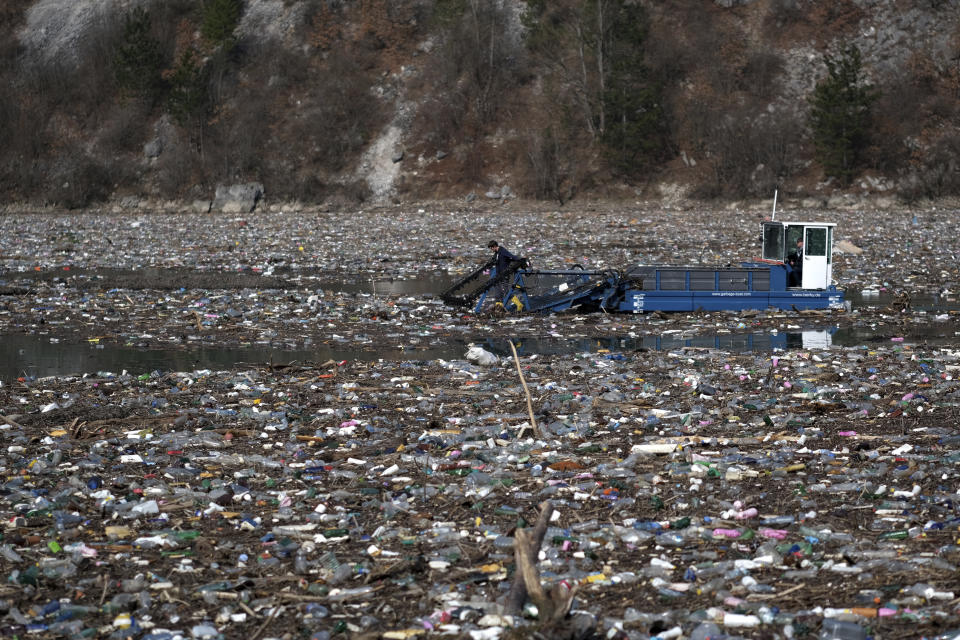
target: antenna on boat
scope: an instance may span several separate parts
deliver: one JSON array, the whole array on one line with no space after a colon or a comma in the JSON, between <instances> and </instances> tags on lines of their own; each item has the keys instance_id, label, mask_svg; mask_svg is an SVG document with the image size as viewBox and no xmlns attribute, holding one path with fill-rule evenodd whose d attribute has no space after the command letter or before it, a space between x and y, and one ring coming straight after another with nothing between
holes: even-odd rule
<instances>
[{"instance_id":1,"label":"antenna on boat","mask_svg":"<svg viewBox=\"0 0 960 640\"><path fill-rule=\"evenodd\" d=\"M776 188L775 191L773 202L773 208L771 217L771 221L775 220L776 211L776 207L778 191Z\"/></svg>"}]
</instances>

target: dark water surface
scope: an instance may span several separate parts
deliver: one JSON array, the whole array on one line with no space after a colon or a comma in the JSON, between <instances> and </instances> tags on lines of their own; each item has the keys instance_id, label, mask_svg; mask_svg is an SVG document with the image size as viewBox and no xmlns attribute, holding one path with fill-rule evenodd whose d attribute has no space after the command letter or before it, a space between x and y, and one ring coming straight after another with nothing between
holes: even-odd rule
<instances>
[{"instance_id":1,"label":"dark water surface","mask_svg":"<svg viewBox=\"0 0 960 640\"><path fill-rule=\"evenodd\" d=\"M323 363L329 360L347 361L462 359L471 340L467 338L434 341L400 347L365 347L325 345L301 349L273 348L262 344L246 347L192 347L161 349L145 349L105 344L53 342L49 336L15 335L0 337L0 380L9 381L22 376L39 377L103 372L140 374L155 371L186 371L200 369L226 369L247 364ZM890 326L817 329L776 333L758 332L692 335L669 333L632 338L539 338L514 340L520 354L566 354L688 348L720 349L735 352L888 345L902 339L907 343L952 346L960 343L953 327L935 322L911 326L909 335L894 335ZM282 283L270 282L270 276L249 273L233 274L237 281L225 286L261 286L273 284L321 289L335 292L389 296L434 296L454 282L457 277L441 272L419 274L407 279L371 279L360 276L335 276L314 272L285 270ZM222 274L161 269L129 271L100 269L75 276L126 287L194 286L209 287L224 283ZM960 310L960 302L953 296L926 295L910 298L908 313L924 312L932 317ZM897 308L905 301L885 292L856 291L845 294L854 310ZM507 339L479 338L473 341L504 358L511 354ZM202 281L184 282L189 277Z\"/></svg>"},{"instance_id":2,"label":"dark water surface","mask_svg":"<svg viewBox=\"0 0 960 640\"><path fill-rule=\"evenodd\" d=\"M102 372L140 374L155 371L190 371L200 369L227 369L247 365L306 363L319 364L329 361L353 361L463 359L471 341L467 339L456 339L404 347L340 347L325 345L301 349L272 348L265 346L211 348L145 349L106 344L51 342L50 336L14 335L0 339L0 380L10 381L22 376L39 377ZM935 325L903 335L892 335L889 327L875 330L869 327L816 329L785 332L749 332L690 336L679 332L630 338L518 338L513 341L521 355L545 354L616 353L627 354L641 350L664 351L687 348L700 349L716 349L738 353L784 350L912 344L952 345L959 341L952 331L940 335ZM475 343L502 357L511 357L508 339L477 338Z\"/></svg>"}]
</instances>

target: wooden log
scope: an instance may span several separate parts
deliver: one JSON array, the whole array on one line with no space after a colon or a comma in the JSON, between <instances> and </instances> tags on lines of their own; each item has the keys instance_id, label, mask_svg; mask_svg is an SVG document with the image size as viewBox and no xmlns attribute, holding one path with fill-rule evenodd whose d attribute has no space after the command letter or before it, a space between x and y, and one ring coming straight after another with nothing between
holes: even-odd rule
<instances>
[{"instance_id":1,"label":"wooden log","mask_svg":"<svg viewBox=\"0 0 960 640\"><path fill-rule=\"evenodd\" d=\"M526 531L518 530L515 534L515 554L516 569L504 609L506 615L516 615L520 613L528 597L528 587L522 566L522 560L533 564L533 571L536 572L535 565L538 553L554 510L553 506L548 500L540 504L541 512L535 525L528 535ZM536 586L542 589L539 583L539 578L537 575Z\"/></svg>"}]
</instances>

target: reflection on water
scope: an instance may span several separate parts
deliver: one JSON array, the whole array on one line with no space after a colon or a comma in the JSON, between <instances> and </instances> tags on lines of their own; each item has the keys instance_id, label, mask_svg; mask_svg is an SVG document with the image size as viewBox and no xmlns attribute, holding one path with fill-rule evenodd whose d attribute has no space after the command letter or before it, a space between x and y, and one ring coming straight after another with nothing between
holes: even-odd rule
<instances>
[{"instance_id":1,"label":"reflection on water","mask_svg":"<svg viewBox=\"0 0 960 640\"><path fill-rule=\"evenodd\" d=\"M258 346L227 348L157 349L146 350L116 345L73 344L51 343L47 336L4 336L0 344L0 380L11 381L21 376L38 377L102 372L120 373L125 370L134 375L156 371L190 371L200 369L228 369L248 365L307 363L319 364L329 361L400 361L405 360L462 359L471 340L466 338L398 347L374 348L341 347L325 345L295 350ZM766 332L738 333L690 336L679 332L637 337L523 338L514 341L520 355L549 354L565 355L581 353L628 353L642 350L663 351L682 349L715 349L735 353L859 346L873 344L898 344L890 340L903 338L907 343L956 344L956 336L939 336L928 330L919 329L905 336L881 335L876 328L837 328L772 333ZM473 341L502 357L512 357L507 339L480 338Z\"/></svg>"},{"instance_id":2,"label":"reflection on water","mask_svg":"<svg viewBox=\"0 0 960 640\"><path fill-rule=\"evenodd\" d=\"M642 350L655 351L667 351L681 349L713 349L738 353L742 352L824 348L831 347L833 329L777 333L739 333L689 336L682 333L670 333L632 338L581 338L577 339L533 338L514 340L519 355L590 353L600 352L625 353ZM507 339L488 339L480 344L500 356L512 355Z\"/></svg>"},{"instance_id":3,"label":"reflection on water","mask_svg":"<svg viewBox=\"0 0 960 640\"><path fill-rule=\"evenodd\" d=\"M227 369L246 364L322 363L328 361L425 360L462 358L471 340L467 338L383 348L325 345L295 350L265 346L145 350L115 345L51 343L45 336L4 336L0 342L0 380L9 381L21 376L41 377L103 371L141 373L155 371L188 371L198 369ZM629 338L527 338L516 342L520 354L567 354L602 351L621 352L691 348L715 349L736 352L827 348L831 346L850 347L875 344L888 344L895 338L914 343L954 345L959 340L953 328L934 324L912 325L907 335L882 334L897 329L862 327L777 333L739 333L693 336L676 333ZM390 296L431 294L446 288L453 278L447 274L435 273L404 280L343 279L330 281L313 276L313 285L340 291ZM938 314L960 310L960 303L953 296L923 296L909 300L912 310ZM884 308L904 301L886 293L851 292L847 296L854 309L870 307ZM507 340L479 338L474 340L500 356L511 356Z\"/></svg>"},{"instance_id":4,"label":"reflection on water","mask_svg":"<svg viewBox=\"0 0 960 640\"><path fill-rule=\"evenodd\" d=\"M321 346L302 350L274 349L265 346L176 349L141 349L116 345L70 344L50 343L48 338L36 336L5 336L0 345L0 380L12 380L22 376L40 377L105 371L120 374L124 369L133 375L155 371L190 371L200 369L223 370L245 365L306 363L321 363L331 360L375 361L379 359L392 360L412 360L461 357L465 350L463 345L435 349L421 350L388 348L377 351Z\"/></svg>"},{"instance_id":5,"label":"reflection on water","mask_svg":"<svg viewBox=\"0 0 960 640\"><path fill-rule=\"evenodd\" d=\"M363 279L320 280L316 284L322 289L336 292L353 293L361 293L388 296L404 296L433 294L437 295L453 284L455 278L443 273L431 273L408 279L381 279L377 280Z\"/></svg>"}]
</instances>

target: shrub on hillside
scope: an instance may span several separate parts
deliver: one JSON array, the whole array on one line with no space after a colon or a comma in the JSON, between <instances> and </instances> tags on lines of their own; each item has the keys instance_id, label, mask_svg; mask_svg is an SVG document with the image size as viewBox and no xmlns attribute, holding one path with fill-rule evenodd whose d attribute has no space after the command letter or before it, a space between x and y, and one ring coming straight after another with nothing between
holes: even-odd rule
<instances>
[{"instance_id":1,"label":"shrub on hillside","mask_svg":"<svg viewBox=\"0 0 960 640\"><path fill-rule=\"evenodd\" d=\"M0 157L2 157L2 150L7 149L12 146L19 131L18 124L21 113L21 106L19 97L12 91L0 91ZM0 75L0 82L8 79ZM10 86L8 85L4 82L5 86Z\"/></svg>"},{"instance_id":2,"label":"shrub on hillside","mask_svg":"<svg viewBox=\"0 0 960 640\"><path fill-rule=\"evenodd\" d=\"M898 194L905 201L912 202L922 199L932 199L950 196L960 196L960 133L951 133L942 137L929 147L917 153L915 161L900 182Z\"/></svg>"},{"instance_id":3,"label":"shrub on hillside","mask_svg":"<svg viewBox=\"0 0 960 640\"><path fill-rule=\"evenodd\" d=\"M184 196L188 188L197 187L201 190L193 197L208 197L212 194L212 190L202 171L201 157L191 145L176 140L159 158L154 168L156 185L160 196L169 199L177 199Z\"/></svg>"},{"instance_id":4,"label":"shrub on hillside","mask_svg":"<svg viewBox=\"0 0 960 640\"><path fill-rule=\"evenodd\" d=\"M824 59L829 75L818 83L809 100L811 108L809 119L817 159L820 163L826 176L836 178L844 185L848 185L862 165L864 151L868 144L872 116L871 109L878 96L878 92L866 82L863 72L860 50L852 44L837 55L825 54Z\"/></svg>"},{"instance_id":5,"label":"shrub on hillside","mask_svg":"<svg viewBox=\"0 0 960 640\"><path fill-rule=\"evenodd\" d=\"M442 148L464 142L464 134L468 133L466 123L469 111L469 107L466 97L460 92L453 89L448 93L444 94L434 90L430 90L416 114L414 122L414 135L428 145L437 148Z\"/></svg>"},{"instance_id":6,"label":"shrub on hillside","mask_svg":"<svg viewBox=\"0 0 960 640\"><path fill-rule=\"evenodd\" d=\"M270 148L271 136L278 133L270 127L274 117L269 107L274 94L265 85L252 84L239 87L230 95L229 103L237 107L222 109L217 115L215 122L206 126L203 157L206 175L214 182L245 180L249 175L258 178L265 162L264 151ZM273 152L280 152L279 147Z\"/></svg>"},{"instance_id":7,"label":"shrub on hillside","mask_svg":"<svg viewBox=\"0 0 960 640\"><path fill-rule=\"evenodd\" d=\"M202 136L208 113L211 105L207 88L207 71L193 50L188 49L183 52L168 79L169 89L166 100L166 109L180 125L189 131L196 145L202 150Z\"/></svg>"},{"instance_id":8,"label":"shrub on hillside","mask_svg":"<svg viewBox=\"0 0 960 640\"><path fill-rule=\"evenodd\" d=\"M311 58L299 50L294 50L275 38L263 40L245 39L239 43L242 54L240 61L245 77L258 79L255 84L262 91L276 96L281 91L299 86L312 81Z\"/></svg>"},{"instance_id":9,"label":"shrub on hillside","mask_svg":"<svg viewBox=\"0 0 960 640\"><path fill-rule=\"evenodd\" d=\"M311 202L323 202L330 191L329 187L317 173L309 171L302 175L295 171L277 172L270 180L270 173L265 174L270 184L274 186L279 198Z\"/></svg>"},{"instance_id":10,"label":"shrub on hillside","mask_svg":"<svg viewBox=\"0 0 960 640\"><path fill-rule=\"evenodd\" d=\"M783 59L779 54L768 50L755 50L748 52L746 61L741 70L740 87L755 97L763 99L772 99L775 95L778 79L783 69L784 64Z\"/></svg>"},{"instance_id":11,"label":"shrub on hillside","mask_svg":"<svg viewBox=\"0 0 960 640\"><path fill-rule=\"evenodd\" d=\"M117 83L123 94L139 98L151 104L160 100L163 94L165 85L162 71L166 63L166 58L161 43L153 36L150 15L140 6L125 16L122 38L116 49L113 59L113 65Z\"/></svg>"},{"instance_id":12,"label":"shrub on hillside","mask_svg":"<svg viewBox=\"0 0 960 640\"><path fill-rule=\"evenodd\" d=\"M151 121L151 111L148 106L141 103L131 103L126 105L109 105L103 112L103 124L99 131L97 145L105 155L128 154L142 155L144 145L150 132L149 128L144 124Z\"/></svg>"},{"instance_id":13,"label":"shrub on hillside","mask_svg":"<svg viewBox=\"0 0 960 640\"><path fill-rule=\"evenodd\" d=\"M371 88L372 78L354 57L345 52L331 51L324 65L313 70L306 84L297 85L297 105L292 107L288 100L277 100L277 95L272 86L240 87L229 102L244 106L242 111L223 113L216 126L218 140L249 134L249 141L236 140L239 148L227 151L231 170L255 171L277 197L304 200L323 200L335 187L333 176L356 162L359 155L377 134L383 124L380 104ZM307 60L293 60L294 65L307 65Z\"/></svg>"},{"instance_id":14,"label":"shrub on hillside","mask_svg":"<svg viewBox=\"0 0 960 640\"><path fill-rule=\"evenodd\" d=\"M780 29L805 22L809 10L804 4L804 0L770 0L767 12L764 19L765 25L769 30Z\"/></svg>"},{"instance_id":15,"label":"shrub on hillside","mask_svg":"<svg viewBox=\"0 0 960 640\"><path fill-rule=\"evenodd\" d=\"M379 104L370 90L372 82L367 72L358 66L356 61L347 54L332 53L327 60L327 66L315 75L312 89L317 97L311 110L301 117L301 135L312 145L314 159L330 170L339 170L358 152L363 149L374 134L379 123Z\"/></svg>"},{"instance_id":16,"label":"shrub on hillside","mask_svg":"<svg viewBox=\"0 0 960 640\"><path fill-rule=\"evenodd\" d=\"M223 46L230 49L235 42L234 32L241 18L243 9L241 0L207 0L203 5L202 13L201 32L204 38L211 44L215 46Z\"/></svg>"},{"instance_id":17,"label":"shrub on hillside","mask_svg":"<svg viewBox=\"0 0 960 640\"><path fill-rule=\"evenodd\" d=\"M50 99L26 90L21 79L7 78L9 87L15 87L14 91L0 92L0 191L16 198L35 198L41 191L46 172L44 157L49 151L52 140L49 123L54 110ZM0 76L0 81L6 79Z\"/></svg>"},{"instance_id":18,"label":"shrub on hillside","mask_svg":"<svg viewBox=\"0 0 960 640\"><path fill-rule=\"evenodd\" d=\"M797 119L785 114L778 114L775 119L763 114L756 114L740 117L730 114L722 114L707 145L709 152L709 162L712 169L712 179L699 187L699 193L721 195L739 198L746 197L765 197L797 171L797 159L802 143L802 125Z\"/></svg>"},{"instance_id":19,"label":"shrub on hillside","mask_svg":"<svg viewBox=\"0 0 960 640\"><path fill-rule=\"evenodd\" d=\"M434 139L441 145L453 139L466 128L468 135L475 135L495 125L513 89L523 83L527 77L523 62L523 50L510 33L510 7L503 3L450 1L437 3L433 18L442 31L442 44L433 54L421 83L427 93L436 97L430 109L425 111L417 128L423 131L435 130ZM436 112L436 125L432 124Z\"/></svg>"},{"instance_id":20,"label":"shrub on hillside","mask_svg":"<svg viewBox=\"0 0 960 640\"><path fill-rule=\"evenodd\" d=\"M612 167L622 174L641 175L667 156L670 149L660 74L646 64L649 21L646 11L640 4L622 1L612 2L531 0L521 15L526 29L526 43L532 57L544 69L545 101L559 106L587 136L587 144L602 152Z\"/></svg>"},{"instance_id":21,"label":"shrub on hillside","mask_svg":"<svg viewBox=\"0 0 960 640\"><path fill-rule=\"evenodd\" d=\"M95 202L105 201L113 191L114 182L111 169L101 161L76 149L73 153L64 155L59 161L63 170L52 174L45 188L52 203L69 209L84 208Z\"/></svg>"},{"instance_id":22,"label":"shrub on hillside","mask_svg":"<svg viewBox=\"0 0 960 640\"><path fill-rule=\"evenodd\" d=\"M372 191L366 181L362 179L358 179L347 182L334 192L342 194L352 204L361 204L369 200L372 195Z\"/></svg>"},{"instance_id":23,"label":"shrub on hillside","mask_svg":"<svg viewBox=\"0 0 960 640\"><path fill-rule=\"evenodd\" d=\"M588 146L576 142L582 135L560 119L556 122L539 131L531 132L521 144L523 155L520 162L521 167L519 191L525 196L545 200L553 200L563 204L573 198L581 188L589 158L584 152Z\"/></svg>"}]
</instances>

